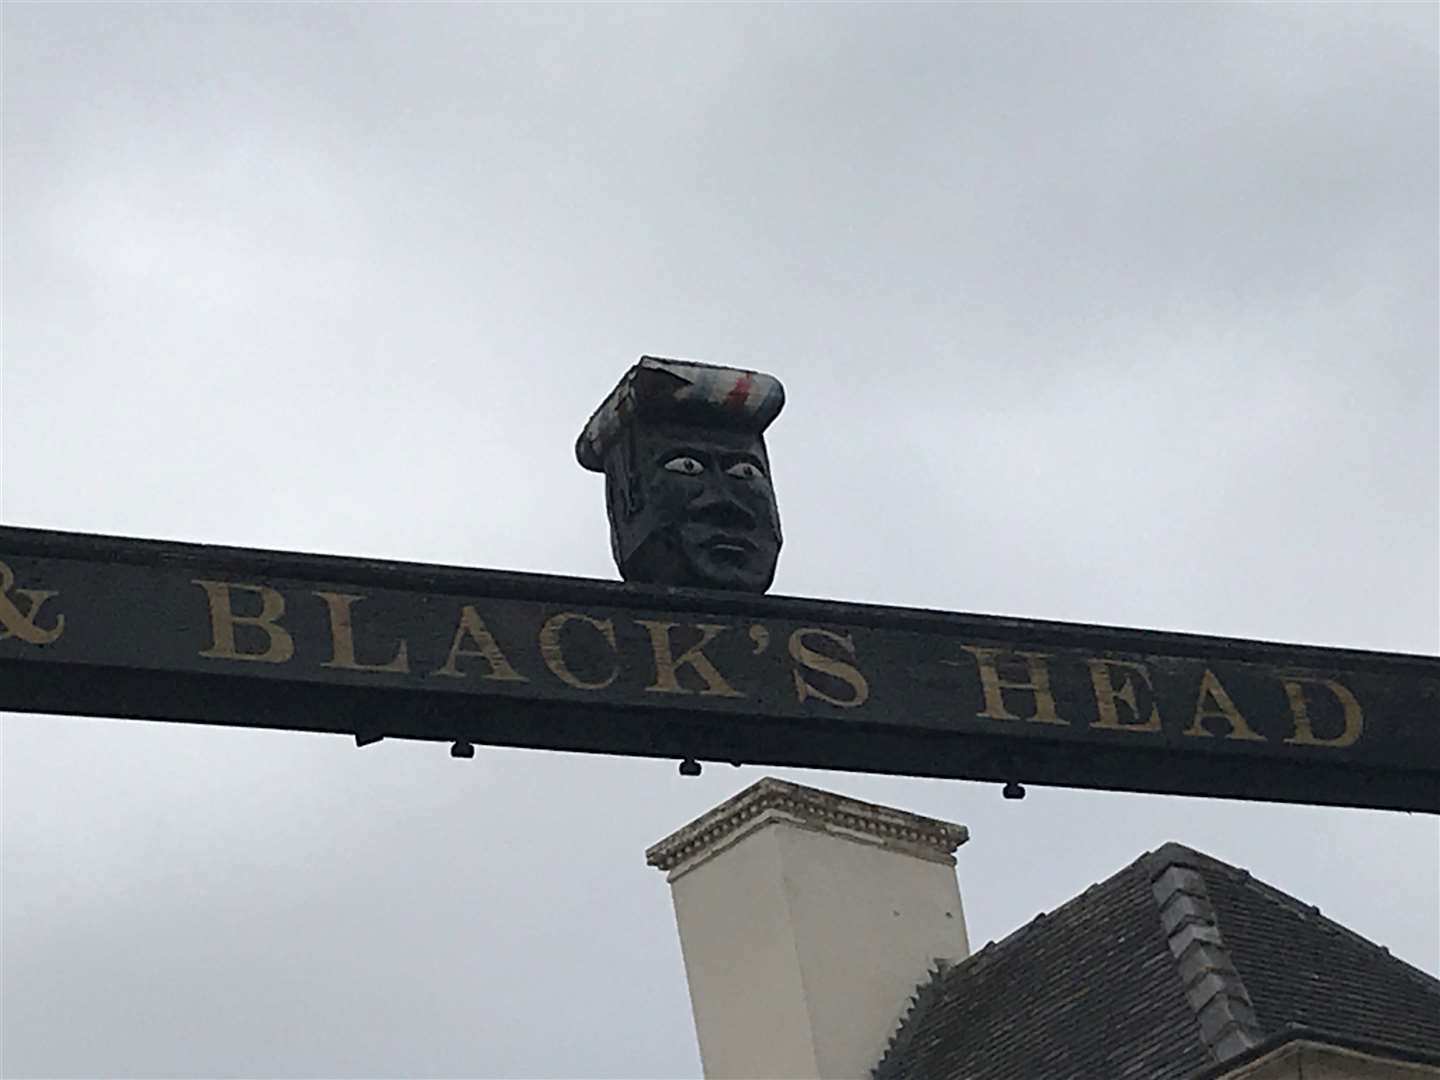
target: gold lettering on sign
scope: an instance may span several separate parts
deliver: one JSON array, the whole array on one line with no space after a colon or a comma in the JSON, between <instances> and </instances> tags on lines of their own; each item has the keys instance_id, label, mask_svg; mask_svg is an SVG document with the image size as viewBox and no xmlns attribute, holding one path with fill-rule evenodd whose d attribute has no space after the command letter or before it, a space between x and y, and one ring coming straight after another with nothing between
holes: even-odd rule
<instances>
[{"instance_id":1,"label":"gold lettering on sign","mask_svg":"<svg viewBox=\"0 0 1440 1080\"><path fill-rule=\"evenodd\" d=\"M192 583L200 586L206 591L212 628L212 645L198 654L205 657L277 663L285 663L294 656L294 643L290 634L278 621L285 611L284 597L275 589L261 585L201 579L192 579ZM263 652L240 653L236 648L235 629L236 625L253 626L267 634L268 644ZM242 590L260 594L262 611L256 616L237 616L232 611L231 590Z\"/></svg>"},{"instance_id":2,"label":"gold lettering on sign","mask_svg":"<svg viewBox=\"0 0 1440 1080\"><path fill-rule=\"evenodd\" d=\"M59 594L55 591L15 587L15 576L11 568L0 560L0 641L14 636L29 644L42 645L53 643L64 632L65 614L57 614L54 625L48 629L40 627L36 620L46 600ZM27 610L22 612L9 596L13 589L14 594L24 597L28 602Z\"/></svg>"},{"instance_id":3,"label":"gold lettering on sign","mask_svg":"<svg viewBox=\"0 0 1440 1080\"><path fill-rule=\"evenodd\" d=\"M1153 703L1149 716L1145 721L1140 720L1135 685L1128 673L1137 673L1148 690L1154 691L1148 668L1144 664L1132 661L1094 658L1087 660L1095 693L1099 720L1091 726L1095 728L1141 732L1156 732L1162 730L1158 706ZM1131 721L1122 721L1116 703L1123 703L1128 706ZM1124 678L1119 690L1113 684L1112 669L1120 669Z\"/></svg>"},{"instance_id":4,"label":"gold lettering on sign","mask_svg":"<svg viewBox=\"0 0 1440 1080\"><path fill-rule=\"evenodd\" d=\"M975 656L978 666L986 708L977 717L1004 720L1021 720L1021 717L1009 711L1002 692L1007 689L1033 693L1035 700L1035 714L1025 719L1031 722L1066 725L1068 721L1058 717L1047 665L1048 654L967 646L961 648ZM1024 657L1030 681L1009 681L1001 678L996 661L1002 655Z\"/></svg>"},{"instance_id":5,"label":"gold lettering on sign","mask_svg":"<svg viewBox=\"0 0 1440 1080\"><path fill-rule=\"evenodd\" d=\"M328 606L332 638L332 658L321 665L325 667L346 670L405 673L409 671L407 644L404 638L400 640L395 656L389 661L377 665L357 662L352 617L352 605L366 598L362 595L317 591L313 594L324 600Z\"/></svg>"},{"instance_id":6,"label":"gold lettering on sign","mask_svg":"<svg viewBox=\"0 0 1440 1080\"><path fill-rule=\"evenodd\" d=\"M1342 684L1332 679L1291 675L1282 678L1295 726L1295 736L1284 740L1287 744L1344 748L1352 745L1361 737L1363 730L1363 714L1360 704L1352 692ZM1344 726L1340 734L1328 739L1316 737L1308 712L1303 684L1320 686L1330 690L1340 702L1343 710Z\"/></svg>"},{"instance_id":7,"label":"gold lettering on sign","mask_svg":"<svg viewBox=\"0 0 1440 1080\"><path fill-rule=\"evenodd\" d=\"M467 673L458 669L457 662L461 656L473 656L485 659L490 669L481 678L502 681L529 681L526 677L517 672L504 655L495 639L474 607L470 605L464 605L453 637L451 646L444 665L430 674L458 678L465 678ZM467 637L479 648L463 648Z\"/></svg>"},{"instance_id":8,"label":"gold lettering on sign","mask_svg":"<svg viewBox=\"0 0 1440 1080\"><path fill-rule=\"evenodd\" d=\"M1205 728L1204 720L1216 718L1226 720L1230 729L1225 737L1229 739L1257 741L1267 741L1251 728L1217 677L1207 667L1201 682L1193 724L1182 733L1192 737L1213 737L1213 733Z\"/></svg>"},{"instance_id":9,"label":"gold lettering on sign","mask_svg":"<svg viewBox=\"0 0 1440 1080\"><path fill-rule=\"evenodd\" d=\"M839 644L853 659L857 655L852 636L811 627L798 629L789 637L789 653L798 664L815 671L832 676L849 685L855 693L847 699L835 697L807 683L798 667L793 672L798 701L803 702L810 696L843 708L852 708L862 705L869 697L869 687L864 675L854 666L842 660L825 655L806 646L803 639L807 635L817 635Z\"/></svg>"},{"instance_id":10,"label":"gold lettering on sign","mask_svg":"<svg viewBox=\"0 0 1440 1080\"><path fill-rule=\"evenodd\" d=\"M539 636L540 650L545 663L551 672L565 684L578 689L597 690L610 686L620 674L618 661L614 664L608 677L599 681L585 681L576 676L568 667L564 658L561 643L561 631L568 621L581 621L600 631L608 643L612 652L618 652L612 620L598 620L577 612L562 612L548 619L542 627Z\"/></svg>"},{"instance_id":11,"label":"gold lettering on sign","mask_svg":"<svg viewBox=\"0 0 1440 1080\"><path fill-rule=\"evenodd\" d=\"M649 631L656 668L656 683L645 690L652 692L693 693L679 684L677 672L680 667L689 665L707 685L699 693L703 696L741 697L745 695L730 686L702 650L708 644L729 627L712 624L695 624L702 633L702 638L678 657L674 656L669 632L679 624L650 620L635 620Z\"/></svg>"}]
</instances>

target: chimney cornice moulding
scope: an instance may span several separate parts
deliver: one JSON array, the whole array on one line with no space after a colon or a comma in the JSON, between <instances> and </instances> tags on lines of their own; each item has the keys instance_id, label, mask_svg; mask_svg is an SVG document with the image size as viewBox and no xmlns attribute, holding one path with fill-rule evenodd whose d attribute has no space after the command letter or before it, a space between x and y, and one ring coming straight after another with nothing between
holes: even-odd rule
<instances>
[{"instance_id":1,"label":"chimney cornice moulding","mask_svg":"<svg viewBox=\"0 0 1440 1080\"><path fill-rule=\"evenodd\" d=\"M952 866L956 864L953 852L970 838L965 826L917 815L769 777L762 779L646 850L646 863L670 874L672 880L733 845L754 831L774 822L827 833L856 842L894 849L916 857Z\"/></svg>"}]
</instances>

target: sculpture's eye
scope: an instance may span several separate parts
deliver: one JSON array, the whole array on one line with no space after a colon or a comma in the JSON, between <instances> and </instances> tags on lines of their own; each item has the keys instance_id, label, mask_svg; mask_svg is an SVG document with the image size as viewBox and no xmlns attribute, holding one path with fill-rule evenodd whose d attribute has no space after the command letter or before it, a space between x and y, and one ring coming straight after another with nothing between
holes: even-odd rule
<instances>
[{"instance_id":1,"label":"sculpture's eye","mask_svg":"<svg viewBox=\"0 0 1440 1080\"><path fill-rule=\"evenodd\" d=\"M663 466L665 470L679 473L690 476L696 476L705 470L703 464L692 457L682 455L669 460Z\"/></svg>"},{"instance_id":2,"label":"sculpture's eye","mask_svg":"<svg viewBox=\"0 0 1440 1080\"><path fill-rule=\"evenodd\" d=\"M754 480L762 478L764 474L759 467L750 462L743 461L730 466L726 471L727 475L746 480Z\"/></svg>"}]
</instances>

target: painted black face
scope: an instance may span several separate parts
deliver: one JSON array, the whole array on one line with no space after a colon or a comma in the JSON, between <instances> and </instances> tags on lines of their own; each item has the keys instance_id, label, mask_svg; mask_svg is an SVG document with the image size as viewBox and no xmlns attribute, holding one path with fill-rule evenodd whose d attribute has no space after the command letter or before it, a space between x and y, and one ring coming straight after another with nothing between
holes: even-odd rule
<instances>
[{"instance_id":1,"label":"painted black face","mask_svg":"<svg viewBox=\"0 0 1440 1080\"><path fill-rule=\"evenodd\" d=\"M764 593L773 580L781 542L779 520L764 444L759 436L743 432L672 425L636 431L630 464L637 505L629 514L613 500L610 509L617 560L625 580Z\"/></svg>"}]
</instances>

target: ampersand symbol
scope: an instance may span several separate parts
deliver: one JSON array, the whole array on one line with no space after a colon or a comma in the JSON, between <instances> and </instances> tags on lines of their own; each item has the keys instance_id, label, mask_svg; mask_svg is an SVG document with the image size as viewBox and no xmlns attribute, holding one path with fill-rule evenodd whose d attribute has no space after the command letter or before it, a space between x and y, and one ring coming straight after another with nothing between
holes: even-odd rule
<instances>
[{"instance_id":1,"label":"ampersand symbol","mask_svg":"<svg viewBox=\"0 0 1440 1080\"><path fill-rule=\"evenodd\" d=\"M42 645L51 643L60 637L64 630L65 618L63 614L57 615L54 626L47 629L40 627L35 620L44 602L58 593L52 590L27 589L15 587L15 576L11 568L0 560L0 641L13 636L31 644ZM28 600L28 610L23 613L10 597L13 588L13 593Z\"/></svg>"}]
</instances>

